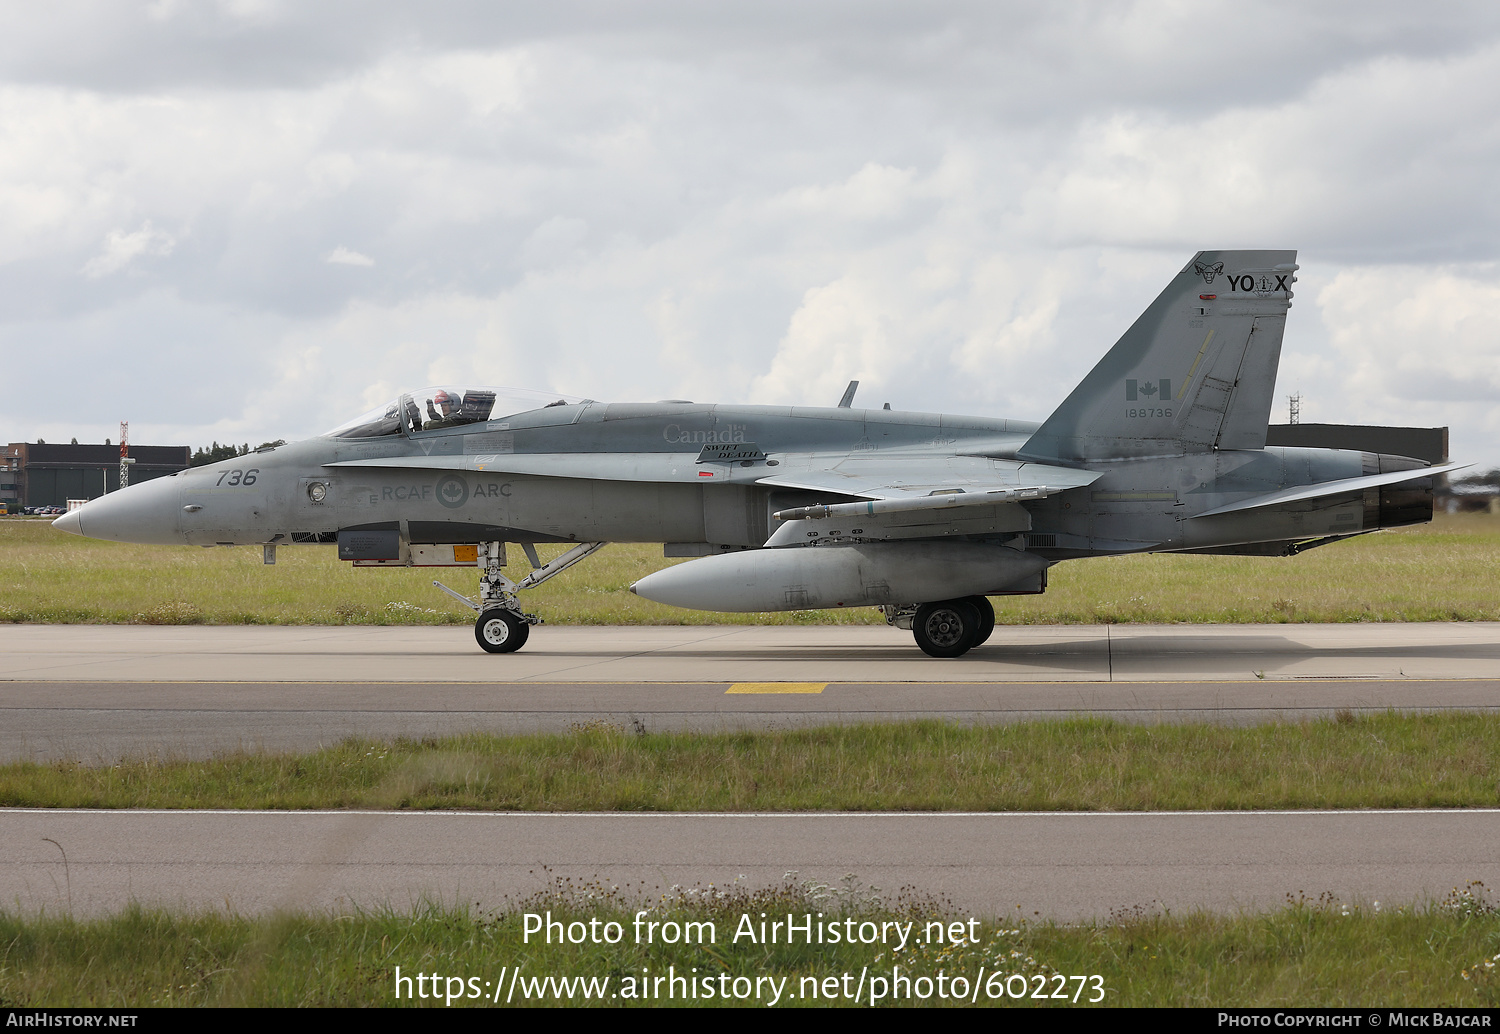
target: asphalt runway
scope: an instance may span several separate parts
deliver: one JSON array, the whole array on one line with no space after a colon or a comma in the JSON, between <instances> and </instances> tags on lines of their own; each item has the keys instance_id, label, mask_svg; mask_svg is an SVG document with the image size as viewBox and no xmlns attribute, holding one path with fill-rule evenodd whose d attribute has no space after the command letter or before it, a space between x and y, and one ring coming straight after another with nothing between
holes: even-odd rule
<instances>
[{"instance_id":1,"label":"asphalt runway","mask_svg":"<svg viewBox=\"0 0 1500 1034\"><path fill-rule=\"evenodd\" d=\"M125 756L202 757L228 750L308 750L349 737L424 737L480 730L499 733L557 731L594 720L649 730L733 730L927 718L975 723L1092 713L1135 721L1250 722L1382 710L1490 710L1500 707L1500 624L1372 624L1244 626L1028 626L997 629L995 640L961 659L935 660L917 652L908 634L881 627L688 626L619 628L540 627L525 650L508 656L479 652L468 628L52 626L0 626L0 760L65 758L103 764Z\"/></svg>"},{"instance_id":2,"label":"asphalt runway","mask_svg":"<svg viewBox=\"0 0 1500 1034\"><path fill-rule=\"evenodd\" d=\"M1437 901L1474 880L1500 887L1500 811L1002 814L592 815L400 812L107 812L0 810L0 901L26 912L109 913L130 900L172 908L226 909L250 915L281 909L346 910L389 905L404 911L428 902L495 908L515 905L563 880L620 887L637 901L679 888L775 886L788 877L838 884L849 874L891 902L905 886L974 916L1070 919L1107 918L1113 910L1263 910L1325 894L1371 908Z\"/></svg>"},{"instance_id":3,"label":"asphalt runway","mask_svg":"<svg viewBox=\"0 0 1500 1034\"><path fill-rule=\"evenodd\" d=\"M1500 706L1500 624L1010 627L965 658L937 662L918 653L907 634L879 627L541 628L523 653L493 657L476 650L468 628L241 628L0 625L0 757L107 762L124 755L201 756L232 748L302 750L355 734L378 737L469 731L536 731L600 719L636 728L752 728L925 717L973 723L1090 712L1144 721L1253 721L1361 710L1492 710ZM257 912L284 907L413 906L425 900L496 907L541 892L553 877L653 888L778 883L789 872L833 883L848 874L891 892L907 884L973 913L1102 918L1114 909L1267 909L1298 895L1389 905L1435 899L1473 879L1500 887L1500 811L1078 815L523 815L507 814L116 812L0 810L0 903L22 908L106 913L130 902Z\"/></svg>"}]
</instances>

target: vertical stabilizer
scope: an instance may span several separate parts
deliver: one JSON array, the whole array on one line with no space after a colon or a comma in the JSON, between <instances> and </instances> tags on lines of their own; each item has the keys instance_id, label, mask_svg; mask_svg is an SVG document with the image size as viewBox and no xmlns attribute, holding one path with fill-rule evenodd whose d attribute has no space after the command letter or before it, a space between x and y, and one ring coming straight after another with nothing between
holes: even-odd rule
<instances>
[{"instance_id":1,"label":"vertical stabilizer","mask_svg":"<svg viewBox=\"0 0 1500 1034\"><path fill-rule=\"evenodd\" d=\"M1030 459L1079 461L1243 449L1264 448L1286 317L1295 280L1296 251L1204 251L1195 256L1029 440L1019 454Z\"/></svg>"}]
</instances>

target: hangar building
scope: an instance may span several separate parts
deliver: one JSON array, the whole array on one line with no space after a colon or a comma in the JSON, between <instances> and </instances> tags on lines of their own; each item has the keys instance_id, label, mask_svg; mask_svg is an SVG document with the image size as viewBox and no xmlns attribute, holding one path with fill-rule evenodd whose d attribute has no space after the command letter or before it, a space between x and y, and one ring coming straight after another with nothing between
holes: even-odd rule
<instances>
[{"instance_id":1,"label":"hangar building","mask_svg":"<svg viewBox=\"0 0 1500 1034\"><path fill-rule=\"evenodd\" d=\"M9 443L0 459L0 501L14 502L22 506L65 506L68 499L91 499L119 489L120 446L102 444L74 445L26 443ZM191 451L189 447L147 446L130 445L129 455L134 461L128 478L132 484L188 469Z\"/></svg>"},{"instance_id":2,"label":"hangar building","mask_svg":"<svg viewBox=\"0 0 1500 1034\"><path fill-rule=\"evenodd\" d=\"M1435 465L1449 460L1449 431L1448 427L1410 427L1313 423L1273 424L1268 427L1267 445L1274 447L1293 447L1355 450L1416 458Z\"/></svg>"}]
</instances>

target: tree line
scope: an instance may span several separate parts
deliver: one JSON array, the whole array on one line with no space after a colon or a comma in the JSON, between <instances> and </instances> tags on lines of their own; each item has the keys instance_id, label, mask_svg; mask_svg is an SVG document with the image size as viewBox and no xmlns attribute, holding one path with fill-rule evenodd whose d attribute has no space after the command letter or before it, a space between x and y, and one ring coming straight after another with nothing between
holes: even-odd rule
<instances>
[{"instance_id":1,"label":"tree line","mask_svg":"<svg viewBox=\"0 0 1500 1034\"><path fill-rule=\"evenodd\" d=\"M205 465L219 461L247 455L254 450L246 443L237 447L232 444L221 444L215 441L208 448L200 447L191 455L190 466L194 467ZM285 440L280 439L262 443L257 449L270 448L286 444Z\"/></svg>"}]
</instances>

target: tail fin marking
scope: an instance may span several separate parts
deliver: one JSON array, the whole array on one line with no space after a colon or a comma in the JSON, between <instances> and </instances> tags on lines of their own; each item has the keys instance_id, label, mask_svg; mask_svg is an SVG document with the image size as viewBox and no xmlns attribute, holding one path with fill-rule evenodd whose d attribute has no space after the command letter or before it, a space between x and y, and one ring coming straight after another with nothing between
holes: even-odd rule
<instances>
[{"instance_id":1,"label":"tail fin marking","mask_svg":"<svg viewBox=\"0 0 1500 1034\"><path fill-rule=\"evenodd\" d=\"M1080 461L1264 447L1295 263L1294 251L1200 252L1176 277L1023 447L1019 455L1027 459ZM1213 293L1201 293L1206 285L1214 285Z\"/></svg>"}]
</instances>

